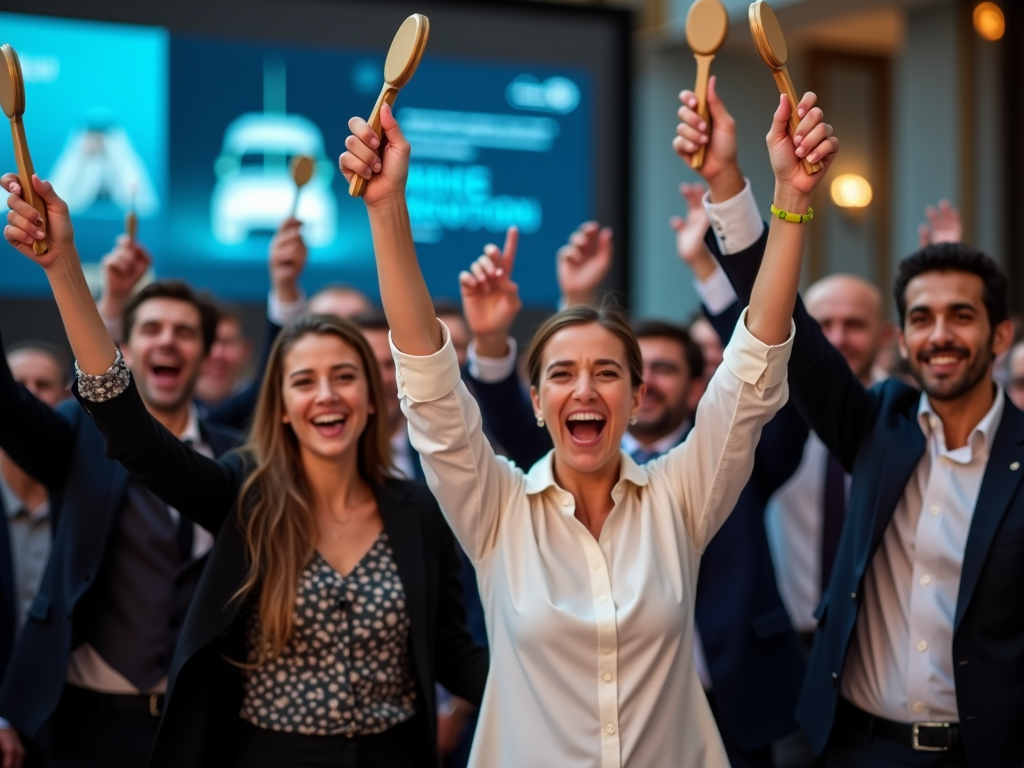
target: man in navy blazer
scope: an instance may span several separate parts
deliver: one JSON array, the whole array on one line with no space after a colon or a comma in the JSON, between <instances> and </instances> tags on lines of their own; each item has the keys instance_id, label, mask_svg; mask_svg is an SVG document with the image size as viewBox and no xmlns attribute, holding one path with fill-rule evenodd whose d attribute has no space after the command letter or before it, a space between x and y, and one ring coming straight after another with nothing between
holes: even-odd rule
<instances>
[{"instance_id":1,"label":"man in navy blazer","mask_svg":"<svg viewBox=\"0 0 1024 768\"><path fill-rule=\"evenodd\" d=\"M212 539L203 541L205 535L134 483L120 464L106 458L105 439L75 400L69 400L52 409L16 382L5 362L0 368L0 448L48 490L55 527L53 549L39 592L29 608L27 621L16 643L0 692L0 715L25 735L40 737L48 761L65 766L137 766L145 764L160 715L161 694L174 645ZM198 419L191 392L203 358L214 337L216 314L183 284L167 281L142 288L126 309L126 340L122 347L153 413L199 449L220 455L238 444L237 432Z\"/></svg>"},{"instance_id":2,"label":"man in navy blazer","mask_svg":"<svg viewBox=\"0 0 1024 768\"><path fill-rule=\"evenodd\" d=\"M729 518L706 548L701 561L695 609L700 654L696 660L733 768L770 768L773 742L798 730L793 715L805 667L801 646L778 592L764 525L764 509L770 495L791 476L800 462L807 429L793 408L785 407L763 430L751 478ZM476 333L469 369L475 395L489 430L516 463L527 468L552 448L547 431L534 426L533 410L509 362L515 360L514 343L507 335L519 303L516 287L510 278L512 249L503 250L488 246L487 257L505 275L479 291L463 277L467 321ZM687 395L693 380L704 372L700 350L683 330L668 324L642 321L634 325L644 358L644 377L648 384L648 396L623 445L641 464L673 448L685 439L692 424L690 417L696 405ZM600 248L599 228L591 224L573 236L577 251ZM718 318L727 342L743 308L737 305ZM576 253L568 262L584 265L594 254ZM473 307L476 293L492 297L487 306ZM478 262L473 274L482 275L487 267ZM502 377L488 383L502 368L507 367Z\"/></svg>"},{"instance_id":3,"label":"man in navy blazer","mask_svg":"<svg viewBox=\"0 0 1024 768\"><path fill-rule=\"evenodd\" d=\"M923 393L895 378L865 390L799 302L794 315L796 334L789 378L791 398L809 424L854 478L834 572L818 611L819 626L797 716L816 750L827 754L829 766L1020 766L1024 761L1024 618L1018 589L1024 578L1024 496L1020 492L1024 446L1024 417L993 380L994 359L1011 344L1006 277L993 260L969 246L949 244L929 245L901 263L894 290L901 326L901 351ZM720 260L741 299L749 297L765 239L760 247Z\"/></svg>"},{"instance_id":4,"label":"man in navy blazer","mask_svg":"<svg viewBox=\"0 0 1024 768\"><path fill-rule=\"evenodd\" d=\"M27 617L27 610L39 587L52 544L52 525L47 488L36 481L0 450L0 683L8 666L18 632ZM70 372L69 360L61 351L42 342L33 341L16 345L7 353L7 363L15 380L43 402L54 407L67 397L67 383ZM6 731L0 738L3 743L11 742L15 755L22 751L15 741L17 735L8 723L0 721L0 730ZM31 768L40 764L41 757L31 745L27 745L23 766Z\"/></svg>"}]
</instances>

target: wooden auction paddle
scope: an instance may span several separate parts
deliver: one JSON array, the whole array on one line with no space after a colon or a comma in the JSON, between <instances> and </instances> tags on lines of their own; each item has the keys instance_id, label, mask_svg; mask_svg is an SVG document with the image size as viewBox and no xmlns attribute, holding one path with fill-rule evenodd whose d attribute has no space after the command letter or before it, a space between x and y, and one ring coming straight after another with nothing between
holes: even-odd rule
<instances>
[{"instance_id":1,"label":"wooden auction paddle","mask_svg":"<svg viewBox=\"0 0 1024 768\"><path fill-rule=\"evenodd\" d=\"M295 218L297 214L300 195L302 187L308 183L314 174L315 168L315 159L307 155L295 155L290 162L290 174L296 186L294 200L290 215L290 218Z\"/></svg>"},{"instance_id":2,"label":"wooden auction paddle","mask_svg":"<svg viewBox=\"0 0 1024 768\"><path fill-rule=\"evenodd\" d=\"M696 0L688 12L686 23L686 36L688 44L693 52L697 63L697 76L694 92L698 102L698 112L704 121L710 126L707 98L711 64L717 52L725 42L729 25L728 12L720 0ZM701 145L691 157L691 168L698 169L703 166L707 145Z\"/></svg>"},{"instance_id":3,"label":"wooden auction paddle","mask_svg":"<svg viewBox=\"0 0 1024 768\"><path fill-rule=\"evenodd\" d=\"M47 230L47 217L45 203L36 192L32 183L34 169L29 152L22 119L26 105L24 83L20 62L15 49L8 44L2 44L0 50L0 107L10 120L15 157L21 184L23 198L39 213L42 221L40 228L45 234ZM32 241L34 254L40 255L47 252L48 245L45 239Z\"/></svg>"},{"instance_id":4,"label":"wooden auction paddle","mask_svg":"<svg viewBox=\"0 0 1024 768\"><path fill-rule=\"evenodd\" d=\"M763 60L771 69L780 92L788 98L791 108L789 123L790 134L795 135L800 122L797 108L799 101L787 68L788 50L782 29L771 7L763 0L758 0L749 6L749 21L756 49ZM811 163L804 157L802 161L807 174L818 173L823 168L820 163Z\"/></svg>"},{"instance_id":5,"label":"wooden auction paddle","mask_svg":"<svg viewBox=\"0 0 1024 768\"><path fill-rule=\"evenodd\" d=\"M132 184L132 199L131 206L125 216L124 230L130 242L135 243L137 232L138 219L136 211L137 184Z\"/></svg>"},{"instance_id":6,"label":"wooden auction paddle","mask_svg":"<svg viewBox=\"0 0 1024 768\"><path fill-rule=\"evenodd\" d=\"M429 18L419 13L412 15L405 20L393 39L384 67L384 85L367 123L383 142L380 120L380 110L384 103L393 106L400 89L410 81L418 66L429 38ZM348 193L353 197L361 197L365 192L367 180L360 176L353 174Z\"/></svg>"}]
</instances>

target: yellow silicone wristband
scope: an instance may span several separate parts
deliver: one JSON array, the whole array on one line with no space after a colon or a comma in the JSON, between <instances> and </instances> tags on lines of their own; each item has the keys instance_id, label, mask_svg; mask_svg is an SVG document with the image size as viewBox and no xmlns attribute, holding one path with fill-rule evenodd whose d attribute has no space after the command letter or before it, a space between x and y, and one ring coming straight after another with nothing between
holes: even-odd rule
<instances>
[{"instance_id":1,"label":"yellow silicone wristband","mask_svg":"<svg viewBox=\"0 0 1024 768\"><path fill-rule=\"evenodd\" d=\"M795 214L781 210L772 201L770 208L772 216L792 223L803 224L812 220L814 216L813 208L809 207L807 214Z\"/></svg>"}]
</instances>

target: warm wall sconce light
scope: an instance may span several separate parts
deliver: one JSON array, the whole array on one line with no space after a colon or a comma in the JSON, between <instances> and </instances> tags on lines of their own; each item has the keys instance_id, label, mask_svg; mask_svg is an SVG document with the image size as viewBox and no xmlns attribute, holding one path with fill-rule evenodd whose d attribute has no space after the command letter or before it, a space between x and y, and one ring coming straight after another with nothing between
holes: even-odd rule
<instances>
[{"instance_id":1,"label":"warm wall sconce light","mask_svg":"<svg viewBox=\"0 0 1024 768\"><path fill-rule=\"evenodd\" d=\"M873 191L869 182L863 177L857 174L843 174L834 179L830 189L833 202L838 206L844 208L864 208L872 201Z\"/></svg>"},{"instance_id":2,"label":"warm wall sconce light","mask_svg":"<svg viewBox=\"0 0 1024 768\"><path fill-rule=\"evenodd\" d=\"M1005 31L1005 18L1002 10L995 2L982 2L973 9L973 23L978 34L985 40L994 41L1001 39Z\"/></svg>"}]
</instances>

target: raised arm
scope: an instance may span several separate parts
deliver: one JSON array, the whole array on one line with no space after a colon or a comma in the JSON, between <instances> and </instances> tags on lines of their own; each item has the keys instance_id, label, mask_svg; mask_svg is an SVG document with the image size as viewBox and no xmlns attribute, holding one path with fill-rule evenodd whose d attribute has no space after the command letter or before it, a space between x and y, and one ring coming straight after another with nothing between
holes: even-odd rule
<instances>
[{"instance_id":1,"label":"raised arm","mask_svg":"<svg viewBox=\"0 0 1024 768\"><path fill-rule=\"evenodd\" d=\"M810 196L832 162L838 149L838 139L831 136L832 128L826 123L820 109L813 108L803 116L795 136L790 136L788 128L791 107L787 97L781 97L766 141L776 179L774 202L775 207L791 215L803 215L810 211ZM752 335L767 344L778 344L788 338L799 284L806 226L773 216L771 222L764 259L751 293L746 323ZM821 162L822 170L815 174L806 174L801 161L805 158L810 162Z\"/></svg>"},{"instance_id":2,"label":"raised arm","mask_svg":"<svg viewBox=\"0 0 1024 768\"><path fill-rule=\"evenodd\" d=\"M376 154L380 141L364 119L354 117L348 122L352 134L346 140L346 152L341 156L340 165L346 180L355 174L369 180L363 199L368 212L377 264L382 304L390 326L393 343L401 351L410 355L427 356L440 350L444 342L429 293L417 260L405 196L410 147L389 107L385 105L381 111L381 126L387 140L380 157Z\"/></svg>"},{"instance_id":3,"label":"raised arm","mask_svg":"<svg viewBox=\"0 0 1024 768\"><path fill-rule=\"evenodd\" d=\"M459 364L450 339L437 319L415 253L405 196L410 149L389 107L381 109L381 124L388 140L381 158L377 157L378 138L360 117L349 122L352 131L339 164L348 180L356 173L368 179L364 200L371 223L383 305L391 328L392 348L398 373L399 396L409 424L411 442L423 461L426 478L467 555L477 564L495 545L506 506L524 490L524 475L495 455L483 432L479 408L461 381Z\"/></svg>"},{"instance_id":4,"label":"raised arm","mask_svg":"<svg viewBox=\"0 0 1024 768\"><path fill-rule=\"evenodd\" d=\"M521 307L517 284L511 279L518 246L518 230L512 226L507 233L504 248L500 250L493 243L485 246L484 253L459 275L460 290L465 318L473 337L468 368L468 379L481 410L485 428L505 450L510 458L522 468L529 468L553 447L546 429L533 427L534 418L532 405L517 376L515 342L509 333Z\"/></svg>"},{"instance_id":5,"label":"raised arm","mask_svg":"<svg viewBox=\"0 0 1024 768\"><path fill-rule=\"evenodd\" d=\"M101 375L114 363L116 348L97 308L85 279L74 240L73 228L66 203L57 195L50 184L34 175L29 181L46 205L49 224L49 248L43 255L33 253L33 241L44 238L39 213L21 197L21 180L11 174L2 178L3 185L11 193L8 198L8 223L4 230L5 239L22 254L42 267L49 281L79 368L86 374Z\"/></svg>"},{"instance_id":6,"label":"raised arm","mask_svg":"<svg viewBox=\"0 0 1024 768\"><path fill-rule=\"evenodd\" d=\"M284 325L301 314L305 308L305 297L298 283L308 258L308 249L301 233L301 222L292 217L283 222L272 239L269 249L269 276L272 289L268 298L267 317L262 350L252 381L242 389L207 411L207 418L211 421L243 431L248 427L255 409L272 348L278 334Z\"/></svg>"},{"instance_id":7,"label":"raised arm","mask_svg":"<svg viewBox=\"0 0 1024 768\"><path fill-rule=\"evenodd\" d=\"M101 318L82 273L67 207L49 184L34 176L31 183L47 205L49 220L49 248L46 254L35 256L31 243L43 235L38 226L38 213L20 197L20 181L4 176L3 183L10 192L8 223L3 232L7 241L24 255L40 264L48 277L81 373L74 391L107 438L108 455L121 461L133 476L181 512L214 532L232 509L238 482L237 463L233 468L199 455L164 429L146 409ZM87 397L80 391L84 379L90 383Z\"/></svg>"}]
</instances>

